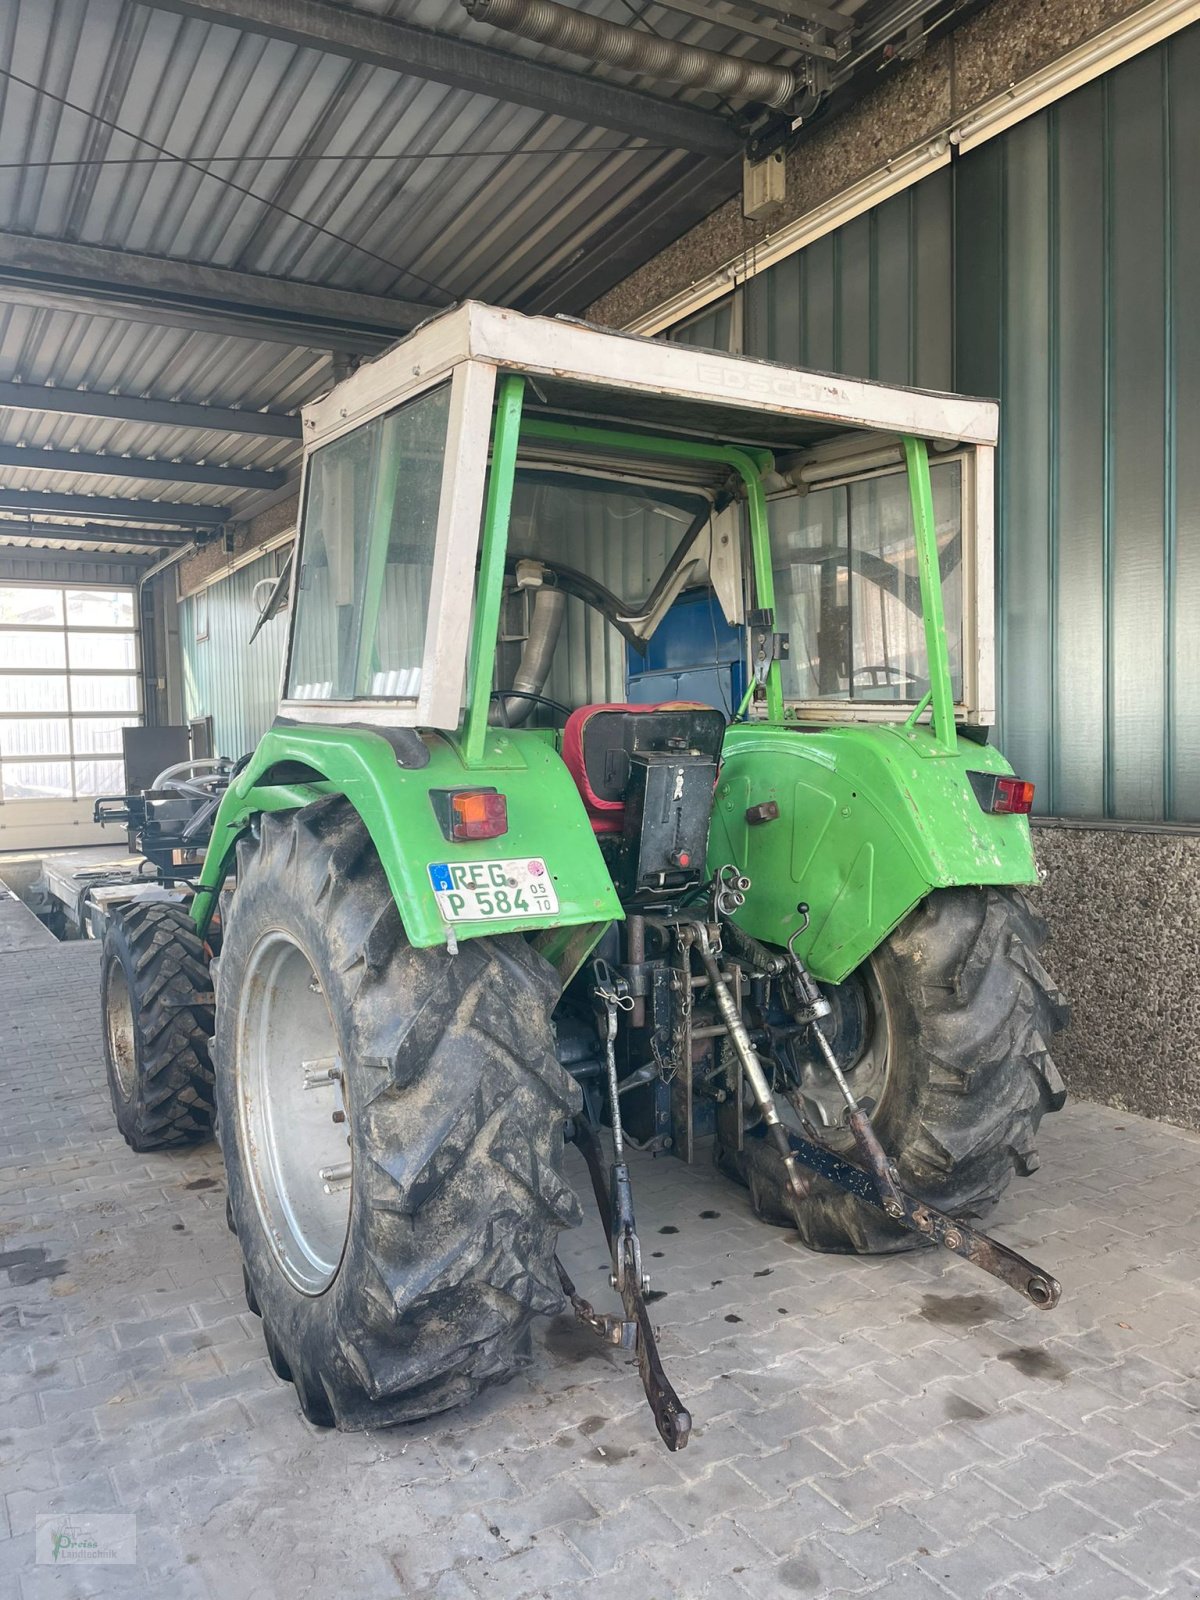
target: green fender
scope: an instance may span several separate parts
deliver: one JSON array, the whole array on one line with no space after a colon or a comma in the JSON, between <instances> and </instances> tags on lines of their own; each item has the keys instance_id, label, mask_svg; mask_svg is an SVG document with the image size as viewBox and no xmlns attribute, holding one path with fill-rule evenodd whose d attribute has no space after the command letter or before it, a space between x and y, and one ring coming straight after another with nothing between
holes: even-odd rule
<instances>
[{"instance_id":1,"label":"green fender","mask_svg":"<svg viewBox=\"0 0 1200 1600\"><path fill-rule=\"evenodd\" d=\"M795 947L817 978L838 983L857 967L933 889L964 885L1031 885L1038 881L1027 819L984 813L968 778L969 771L1008 774L1013 770L996 749L961 738L950 752L927 729L877 723L802 730L793 726L743 724L727 730L710 834L709 869L732 861L753 880L737 921L752 937L783 946L803 920L797 905L807 903L811 922ZM777 819L751 823L747 810L773 800L779 806Z\"/></svg>"},{"instance_id":2,"label":"green fender","mask_svg":"<svg viewBox=\"0 0 1200 1600\"><path fill-rule=\"evenodd\" d=\"M578 792L563 762L542 736L525 730L488 730L481 758L467 766L454 736L422 733L430 761L422 768L402 767L386 737L363 727L324 727L310 725L270 729L225 793L216 817L192 913L199 930L206 930L220 887L230 869L237 839L261 813L298 808L328 793L345 795L361 817L375 845L411 944L422 948L447 943L450 926L443 919L429 879L428 866L443 862L477 863L529 857L544 860L558 896L559 910L553 915L500 917L452 924L455 938L606 923L624 915ZM508 831L499 838L452 844L445 839L430 796L434 790L493 787L507 797Z\"/></svg>"}]
</instances>

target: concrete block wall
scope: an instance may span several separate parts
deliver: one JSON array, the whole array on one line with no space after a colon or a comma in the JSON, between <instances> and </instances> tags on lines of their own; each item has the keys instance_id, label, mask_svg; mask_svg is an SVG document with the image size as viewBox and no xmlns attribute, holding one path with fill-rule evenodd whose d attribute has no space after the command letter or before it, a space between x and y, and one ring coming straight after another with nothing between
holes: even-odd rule
<instances>
[{"instance_id":1,"label":"concrete block wall","mask_svg":"<svg viewBox=\"0 0 1200 1600\"><path fill-rule=\"evenodd\" d=\"M1194 1129L1200 1123L1200 833L1154 832L1045 823L1034 828L1035 846L1044 881L1037 898L1052 930L1046 963L1072 1003L1074 1020L1055 1048L1055 1057L1071 1095Z\"/></svg>"}]
</instances>

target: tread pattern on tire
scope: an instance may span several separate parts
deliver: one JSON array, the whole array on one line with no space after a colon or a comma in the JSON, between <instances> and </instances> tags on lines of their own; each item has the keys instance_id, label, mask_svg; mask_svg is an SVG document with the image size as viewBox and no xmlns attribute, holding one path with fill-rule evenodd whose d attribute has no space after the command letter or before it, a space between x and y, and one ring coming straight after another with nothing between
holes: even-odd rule
<instances>
[{"instance_id":1,"label":"tread pattern on tire","mask_svg":"<svg viewBox=\"0 0 1200 1600\"><path fill-rule=\"evenodd\" d=\"M114 958L124 966L136 1036L136 1078L131 1095L123 1095L113 1062L107 1062L110 1089L120 1131L132 1148L140 1152L198 1142L212 1137L214 1117L214 1080L209 1048L214 1025L212 982L206 949L184 905L165 901L140 901L115 916L105 939L105 965ZM106 1058L110 1053L106 1031Z\"/></svg>"},{"instance_id":2,"label":"tread pattern on tire","mask_svg":"<svg viewBox=\"0 0 1200 1600\"><path fill-rule=\"evenodd\" d=\"M963 1218L983 1216L999 1199L1015 1172L1026 1176L1037 1169L1036 1133L1044 1112L1060 1109L1067 1095L1050 1050L1051 1037L1069 1021L1069 1007L1040 960L1047 926L1019 890L958 888L933 892L892 934L879 953L877 971L893 1012L893 1028L906 1063L897 1108L886 1091L876 1126L906 1188L946 1212ZM814 1249L877 1253L916 1247L923 1241L824 1179L816 1178L803 1212L802 1240ZM796 1223L786 1203L782 1163L762 1141L748 1139L741 1155L718 1147L718 1164L749 1185L755 1208L765 1220L792 1227Z\"/></svg>"},{"instance_id":3,"label":"tread pattern on tire","mask_svg":"<svg viewBox=\"0 0 1200 1600\"><path fill-rule=\"evenodd\" d=\"M562 1175L564 1119L579 1109L579 1088L554 1058L549 1017L559 995L554 971L517 934L464 941L452 957L445 948L415 950L406 940L397 908L366 829L346 801L331 797L297 812L262 818L259 840L239 844L238 886L227 909L218 988L217 1024L221 1129L237 1231L277 1371L288 1370L310 1419L350 1428L412 1421L453 1406L512 1374L527 1357L532 1316L559 1311L563 1302L553 1263L558 1231L581 1221L580 1203ZM303 1297L283 1278L265 1237L229 1123L234 1106L231 1059L240 973L269 903L291 933L293 908L312 907L310 954L330 965L321 975L347 1070L355 1173L350 1231L338 1276L321 1297Z\"/></svg>"}]
</instances>

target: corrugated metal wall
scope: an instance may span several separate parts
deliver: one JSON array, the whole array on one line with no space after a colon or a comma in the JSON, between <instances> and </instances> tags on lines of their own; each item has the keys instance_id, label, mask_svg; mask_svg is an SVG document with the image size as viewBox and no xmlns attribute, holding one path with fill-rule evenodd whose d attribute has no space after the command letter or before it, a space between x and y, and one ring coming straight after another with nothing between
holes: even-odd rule
<instances>
[{"instance_id":1,"label":"corrugated metal wall","mask_svg":"<svg viewBox=\"0 0 1200 1600\"><path fill-rule=\"evenodd\" d=\"M212 715L216 753L235 758L252 750L274 718L278 701L279 677L287 625L286 611L268 622L251 644L249 639L259 615L251 599L254 586L260 579L277 575L276 555L268 554L208 588L206 602L194 595L180 602L179 623L184 673L185 716L189 719ZM196 640L197 610L207 603L207 638Z\"/></svg>"},{"instance_id":2,"label":"corrugated metal wall","mask_svg":"<svg viewBox=\"0 0 1200 1600\"><path fill-rule=\"evenodd\" d=\"M1039 784L1039 810L1076 817L1200 821L1200 450L1200 328L1195 289L1200 253L1200 27L1192 27L755 279L745 287L746 349L750 354L886 379L998 396L1002 403L997 594L1002 743L1012 761Z\"/></svg>"},{"instance_id":3,"label":"corrugated metal wall","mask_svg":"<svg viewBox=\"0 0 1200 1600\"><path fill-rule=\"evenodd\" d=\"M953 243L953 180L949 168L904 192L750 281L745 296L745 346L747 353L802 366L939 389L953 387L953 325L949 292Z\"/></svg>"}]
</instances>

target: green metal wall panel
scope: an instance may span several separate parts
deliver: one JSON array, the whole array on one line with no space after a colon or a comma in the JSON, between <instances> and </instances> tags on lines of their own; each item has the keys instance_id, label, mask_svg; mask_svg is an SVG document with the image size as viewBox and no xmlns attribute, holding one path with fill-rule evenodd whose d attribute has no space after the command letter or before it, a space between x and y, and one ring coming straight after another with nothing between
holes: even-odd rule
<instances>
[{"instance_id":1,"label":"green metal wall panel","mask_svg":"<svg viewBox=\"0 0 1200 1600\"><path fill-rule=\"evenodd\" d=\"M218 581L207 590L207 638L195 639L198 597L184 599L180 605L180 638L183 657L185 714L189 718L212 716L216 753L234 758L251 751L274 719L278 702L279 679L287 625L286 611L268 622L251 644L250 635L259 617L251 596L256 582L277 573L276 556L271 553Z\"/></svg>"},{"instance_id":2,"label":"green metal wall panel","mask_svg":"<svg viewBox=\"0 0 1200 1600\"><path fill-rule=\"evenodd\" d=\"M1200 248L1200 27L1193 26L754 279L745 288L746 349L751 354L873 377L998 396L1003 406L998 495L997 579L1000 739L1015 764L1037 782L1040 811L1083 818L1200 821L1200 449L1200 323L1194 295Z\"/></svg>"},{"instance_id":3,"label":"green metal wall panel","mask_svg":"<svg viewBox=\"0 0 1200 1600\"><path fill-rule=\"evenodd\" d=\"M1164 255L1166 213L1163 103L1165 51L1132 62L1107 84L1110 282L1108 324L1110 363L1108 387L1110 511L1109 520L1109 785L1108 808L1116 815L1158 817L1163 815L1164 730L1164 514L1166 333Z\"/></svg>"},{"instance_id":4,"label":"green metal wall panel","mask_svg":"<svg viewBox=\"0 0 1200 1600\"><path fill-rule=\"evenodd\" d=\"M1056 586L1054 613L1058 670L1053 686L1054 748L1053 794L1055 806L1064 814L1101 817L1105 810L1105 739L1107 606L1103 531L1106 520L1106 347L1098 332L1105 320L1104 90L1096 83L1075 96L1068 117L1057 116L1054 317L1055 372L1052 376L1051 415L1057 430L1052 453L1058 474L1053 509L1056 519Z\"/></svg>"},{"instance_id":5,"label":"green metal wall panel","mask_svg":"<svg viewBox=\"0 0 1200 1600\"><path fill-rule=\"evenodd\" d=\"M724 351L729 350L732 320L730 302L726 299L670 330L667 335L672 341L706 349Z\"/></svg>"},{"instance_id":6,"label":"green metal wall panel","mask_svg":"<svg viewBox=\"0 0 1200 1600\"><path fill-rule=\"evenodd\" d=\"M1171 157L1168 312L1172 338L1169 382L1174 401L1169 418L1167 481L1170 487L1167 583L1168 743L1169 815L1200 822L1200 447L1200 308L1197 304L1197 282L1200 271L1200 189L1196 171L1200 156L1200 27L1181 36L1169 54L1165 108Z\"/></svg>"},{"instance_id":7,"label":"green metal wall panel","mask_svg":"<svg viewBox=\"0 0 1200 1600\"><path fill-rule=\"evenodd\" d=\"M810 367L947 390L952 385L952 174L946 169L749 281L744 290L745 347L748 354Z\"/></svg>"},{"instance_id":8,"label":"green metal wall panel","mask_svg":"<svg viewBox=\"0 0 1200 1600\"><path fill-rule=\"evenodd\" d=\"M1050 768L1054 706L1047 694L1054 672L1052 496L1051 351L1051 254L1047 225L1050 203L1050 158L1040 118L1019 124L1005 140L1004 214L1002 231L1003 301L998 309L1005 332L1001 352L1002 425L1007 443L998 460L1003 523L997 549L1002 739L1021 771L1033 772L1043 791Z\"/></svg>"}]
</instances>

